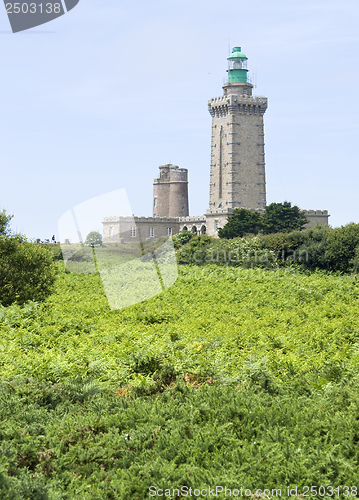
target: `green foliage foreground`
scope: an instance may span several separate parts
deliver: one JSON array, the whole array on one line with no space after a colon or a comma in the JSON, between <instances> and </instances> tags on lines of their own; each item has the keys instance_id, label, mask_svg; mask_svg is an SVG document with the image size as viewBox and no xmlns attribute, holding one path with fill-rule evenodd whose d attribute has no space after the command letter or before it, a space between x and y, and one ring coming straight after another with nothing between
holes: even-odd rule
<instances>
[{"instance_id":1,"label":"green foliage foreground","mask_svg":"<svg viewBox=\"0 0 359 500\"><path fill-rule=\"evenodd\" d=\"M231 238L242 237L247 233L257 234L262 231L265 234L284 232L284 233L296 230L303 230L308 221L304 212L300 210L298 206L291 206L290 202L286 201L282 203L272 203L264 208L263 214L258 212L243 208L236 208L231 215L227 218L227 223L217 231L220 238Z\"/></svg>"},{"instance_id":2,"label":"green foliage foreground","mask_svg":"<svg viewBox=\"0 0 359 500\"><path fill-rule=\"evenodd\" d=\"M0 237L0 305L6 306L14 303L23 304L30 300L44 300L51 292L53 283L55 281L56 269L53 262L53 256L45 246L35 244L25 241L20 236Z\"/></svg>"},{"instance_id":3,"label":"green foliage foreground","mask_svg":"<svg viewBox=\"0 0 359 500\"><path fill-rule=\"evenodd\" d=\"M15 303L19 304L23 304L31 300L42 301L51 293L56 274L56 268L54 264L55 255L44 246L33 244L27 241L23 235L11 233L10 224L13 215L7 215L4 210L0 212L0 306L8 306Z\"/></svg>"},{"instance_id":4,"label":"green foliage foreground","mask_svg":"<svg viewBox=\"0 0 359 500\"><path fill-rule=\"evenodd\" d=\"M277 271L228 269L212 265L200 267L182 266L177 284L157 297L127 309L110 312L98 275L59 273L55 293L43 303L0 308L0 442L0 499L149 499L149 487L166 488L222 486L229 488L285 488L290 485L357 485L359 481L359 398L357 369L359 358L359 286L355 278L314 273L310 275L286 270Z\"/></svg>"},{"instance_id":5,"label":"green foliage foreground","mask_svg":"<svg viewBox=\"0 0 359 500\"><path fill-rule=\"evenodd\" d=\"M227 239L212 238L205 235L193 236L189 240L181 242L180 235L175 235L175 246L179 263L199 265L213 263L220 265L243 267L257 267L270 268L285 267L294 264L305 270L312 270L321 269L327 271L345 273L356 272L359 268L359 224L351 223L335 229L322 225L311 227L303 231L294 231L255 236L251 235Z\"/></svg>"}]
</instances>

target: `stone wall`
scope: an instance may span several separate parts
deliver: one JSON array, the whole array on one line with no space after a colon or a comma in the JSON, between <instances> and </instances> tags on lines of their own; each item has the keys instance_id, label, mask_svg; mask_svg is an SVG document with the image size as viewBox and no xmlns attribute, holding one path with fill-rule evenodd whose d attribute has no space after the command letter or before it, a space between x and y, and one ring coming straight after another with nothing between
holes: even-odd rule
<instances>
[{"instance_id":1,"label":"stone wall","mask_svg":"<svg viewBox=\"0 0 359 500\"><path fill-rule=\"evenodd\" d=\"M180 223L180 231L187 230L193 232L197 234L207 234L207 226L206 217L207 216L204 215L200 216L192 216L184 217L179 219Z\"/></svg>"},{"instance_id":2,"label":"stone wall","mask_svg":"<svg viewBox=\"0 0 359 500\"><path fill-rule=\"evenodd\" d=\"M304 210L306 217L307 218L309 222L304 226L306 227L310 227L315 226L318 224L329 225L329 217L328 210Z\"/></svg>"},{"instance_id":3,"label":"stone wall","mask_svg":"<svg viewBox=\"0 0 359 500\"><path fill-rule=\"evenodd\" d=\"M180 223L179 218L142 217L138 217L106 217L103 221L103 239L104 243L115 243L138 242L143 242L150 239L155 239L176 234L180 231Z\"/></svg>"},{"instance_id":4,"label":"stone wall","mask_svg":"<svg viewBox=\"0 0 359 500\"><path fill-rule=\"evenodd\" d=\"M266 203L263 115L267 107L267 99L263 97L255 97L242 93L250 84L233 84L229 83L224 85L225 96L210 99L207 105L212 118L211 156L210 191L210 199L209 206L210 210L246 207L252 209L263 209Z\"/></svg>"},{"instance_id":5,"label":"stone wall","mask_svg":"<svg viewBox=\"0 0 359 500\"><path fill-rule=\"evenodd\" d=\"M206 215L169 218L161 217L106 217L103 222L103 235L104 243L135 242L145 241L149 239L156 239L162 237L176 234L184 230L195 232L197 234L206 234L213 237L218 237L218 229L225 225L229 216L233 210L223 209L207 210ZM309 222L305 227L311 227L318 224L328 225L328 221L329 215L327 210L304 210Z\"/></svg>"}]
</instances>

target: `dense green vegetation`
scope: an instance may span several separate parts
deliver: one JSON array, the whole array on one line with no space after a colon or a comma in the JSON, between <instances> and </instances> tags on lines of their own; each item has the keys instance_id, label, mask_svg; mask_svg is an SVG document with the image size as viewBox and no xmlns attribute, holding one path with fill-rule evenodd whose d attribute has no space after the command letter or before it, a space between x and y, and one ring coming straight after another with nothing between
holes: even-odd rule
<instances>
[{"instance_id":1,"label":"dense green vegetation","mask_svg":"<svg viewBox=\"0 0 359 500\"><path fill-rule=\"evenodd\" d=\"M258 212L242 208L236 208L233 212L228 218L226 223L223 228L218 229L218 236L221 238L229 238L242 237L249 233L258 234L264 227L264 223L262 215Z\"/></svg>"},{"instance_id":2,"label":"dense green vegetation","mask_svg":"<svg viewBox=\"0 0 359 500\"><path fill-rule=\"evenodd\" d=\"M6 306L14 303L23 304L30 300L42 300L50 294L55 280L56 270L53 261L53 257L46 247L27 242L24 236L17 234L12 234L9 227L12 216L6 214L4 210L0 214L0 305Z\"/></svg>"},{"instance_id":3,"label":"dense green vegetation","mask_svg":"<svg viewBox=\"0 0 359 500\"><path fill-rule=\"evenodd\" d=\"M265 207L263 215L264 231L267 234L279 232L288 232L296 230L303 230L308 220L305 215L304 211L300 210L298 206L291 206L290 202L286 201L282 203L272 203Z\"/></svg>"},{"instance_id":4,"label":"dense green vegetation","mask_svg":"<svg viewBox=\"0 0 359 500\"><path fill-rule=\"evenodd\" d=\"M320 269L333 272L347 273L357 271L359 264L359 224L352 223L335 229L327 226L318 225L302 231L280 232L267 235L263 234L219 240L208 236L189 236L186 231L185 238L176 234L174 238L180 263L200 265L211 263L229 266L274 268L295 265L306 270Z\"/></svg>"},{"instance_id":5,"label":"dense green vegetation","mask_svg":"<svg viewBox=\"0 0 359 500\"><path fill-rule=\"evenodd\" d=\"M0 236L2 236L3 237L8 235L10 231L9 226L10 222L13 217L12 215L7 215L5 210L2 210L0 213Z\"/></svg>"},{"instance_id":6,"label":"dense green vegetation","mask_svg":"<svg viewBox=\"0 0 359 500\"><path fill-rule=\"evenodd\" d=\"M303 231L288 231L219 240L186 232L173 237L179 265L179 278L173 286L154 298L120 310L111 311L97 270L144 255L143 260L160 251L166 239L139 245L98 246L94 238L89 244L63 248L68 265L66 270L59 245L34 245L7 230L10 218L0 212L0 300L6 307L0 306L0 500L62 500L145 499L158 490L170 499L197 495L198 490L219 487L217 498L226 498L219 488L252 490L252 499L257 489L281 489L281 497L287 497L287 488L299 487L296 497L305 492L304 486L323 486L320 497L333 498L332 486L342 499L357 497L359 478L359 374L359 283L356 272L359 264L359 224L352 224L336 229L320 226Z\"/></svg>"},{"instance_id":7,"label":"dense green vegetation","mask_svg":"<svg viewBox=\"0 0 359 500\"><path fill-rule=\"evenodd\" d=\"M1 437L0 498L5 499L149 499L149 487L166 488L222 486L229 488L284 488L290 485L358 485L359 404L357 367L359 359L359 286L354 275L340 276L318 271L310 274L291 267L275 271L211 265L201 266L180 266L180 276L175 285L156 297L126 309L110 312L98 274L64 273L61 261L54 293L43 302L0 308L0 431Z\"/></svg>"},{"instance_id":8,"label":"dense green vegetation","mask_svg":"<svg viewBox=\"0 0 359 500\"><path fill-rule=\"evenodd\" d=\"M298 206L291 206L290 202L286 201L282 203L272 203L265 207L263 214L248 209L240 208L235 209L232 214L228 217L227 222L224 227L219 229L218 234L219 238L231 238L242 237L249 233L256 234L260 232L267 234L282 232L288 232L296 230L303 230L308 221L304 212L300 210Z\"/></svg>"}]
</instances>

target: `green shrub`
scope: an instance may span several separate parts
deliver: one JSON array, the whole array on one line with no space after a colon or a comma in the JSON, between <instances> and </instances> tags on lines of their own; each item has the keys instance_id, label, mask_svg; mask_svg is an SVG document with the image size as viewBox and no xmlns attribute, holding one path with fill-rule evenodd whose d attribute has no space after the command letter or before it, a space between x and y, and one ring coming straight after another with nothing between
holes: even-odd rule
<instances>
[{"instance_id":1,"label":"green shrub","mask_svg":"<svg viewBox=\"0 0 359 500\"><path fill-rule=\"evenodd\" d=\"M149 499L149 487L168 488L166 497L179 498L176 494L170 495L174 488L213 489L213 485L222 485L238 492L238 484L253 491L259 487L281 489L281 496L287 498L287 488L297 485L299 494L305 485L322 484L330 494L330 484L335 488L345 484L340 490L354 493L343 498L354 498L359 477L357 443L359 438L358 407L358 379L353 377L347 384L327 380L319 376L299 377L295 384L279 387L272 384L271 374L257 362L251 364L246 382L227 385L210 380L203 382L189 374L181 381L151 396L138 390L121 388L116 393L101 391L82 401L75 401L65 385L44 383L31 379L11 379L0 381L1 403L0 417L4 423L1 434L0 496L2 500L36 500L59 499L104 500Z\"/></svg>"},{"instance_id":2,"label":"green shrub","mask_svg":"<svg viewBox=\"0 0 359 500\"><path fill-rule=\"evenodd\" d=\"M328 236L332 230L329 226L318 225L314 227L311 227L304 231L294 231L287 233L275 233L259 237L264 248L266 248L274 252L278 261L285 264L294 262L300 265L305 269L311 270L320 269L329 269L328 262L326 256L327 240Z\"/></svg>"},{"instance_id":3,"label":"green shrub","mask_svg":"<svg viewBox=\"0 0 359 500\"><path fill-rule=\"evenodd\" d=\"M180 263L186 264L191 263L198 264L202 264L206 262L206 250L213 244L218 240L206 235L193 236L188 243L181 247L178 253L178 259Z\"/></svg>"},{"instance_id":4,"label":"green shrub","mask_svg":"<svg viewBox=\"0 0 359 500\"><path fill-rule=\"evenodd\" d=\"M7 306L13 303L23 304L29 300L38 301L42 300L50 294L52 286L55 280L56 268L51 253L43 246L24 241L19 237L14 237L8 238L0 237L0 304Z\"/></svg>"},{"instance_id":5,"label":"green shrub","mask_svg":"<svg viewBox=\"0 0 359 500\"><path fill-rule=\"evenodd\" d=\"M51 244L46 246L46 248L51 252L54 261L59 261L63 260L63 256L60 244Z\"/></svg>"},{"instance_id":6,"label":"green shrub","mask_svg":"<svg viewBox=\"0 0 359 500\"><path fill-rule=\"evenodd\" d=\"M285 232L272 233L268 235L261 236L261 240L264 248L274 251L279 259L286 260L291 253L304 243L305 239L305 233L301 231L293 231L289 233Z\"/></svg>"},{"instance_id":7,"label":"green shrub","mask_svg":"<svg viewBox=\"0 0 359 500\"><path fill-rule=\"evenodd\" d=\"M349 261L350 267L353 272L358 273L359 271L359 245L355 250L354 257Z\"/></svg>"},{"instance_id":8,"label":"green shrub","mask_svg":"<svg viewBox=\"0 0 359 500\"><path fill-rule=\"evenodd\" d=\"M92 262L93 260L93 255L91 249L86 248L84 247L80 247L77 251L73 253L69 259L70 262Z\"/></svg>"},{"instance_id":9,"label":"green shrub","mask_svg":"<svg viewBox=\"0 0 359 500\"><path fill-rule=\"evenodd\" d=\"M328 235L327 242L327 247L325 253L325 258L329 269L334 271L349 272L352 267L352 263L355 258L357 250L359 246L359 224L353 223L335 229Z\"/></svg>"},{"instance_id":10,"label":"green shrub","mask_svg":"<svg viewBox=\"0 0 359 500\"><path fill-rule=\"evenodd\" d=\"M226 239L217 240L206 250L205 261L208 263L212 263L220 265L228 265L239 266L246 268L261 266L262 267L272 267L277 261L274 251L264 248L259 237L248 236L240 238Z\"/></svg>"},{"instance_id":11,"label":"green shrub","mask_svg":"<svg viewBox=\"0 0 359 500\"><path fill-rule=\"evenodd\" d=\"M271 267L279 265L286 266L293 263L300 265L304 269L312 271L318 268L328 271L350 272L359 270L359 224L352 223L337 229L318 224L303 231L279 232L266 235L262 234L258 236L248 235L237 237L216 239L206 235L194 236L184 245L180 245L178 238L177 243L177 254L179 263L186 264L202 265L208 263L223 265L227 264L246 268L253 267ZM184 235L184 241L188 235Z\"/></svg>"},{"instance_id":12,"label":"green shrub","mask_svg":"<svg viewBox=\"0 0 359 500\"><path fill-rule=\"evenodd\" d=\"M303 240L302 244L297 247L296 257L298 258L296 260L304 269L313 270L317 269L315 268L329 270L328 263L326 256L327 241L329 235L332 230L330 227L321 225L316 226L300 233L302 236Z\"/></svg>"},{"instance_id":13,"label":"green shrub","mask_svg":"<svg viewBox=\"0 0 359 500\"><path fill-rule=\"evenodd\" d=\"M164 236L156 239L150 239L145 241L140 244L136 243L135 244L141 252L138 256L139 258L143 255L148 255L149 259L153 257L153 252L155 252L159 250L168 240L168 236ZM135 247L132 256L133 254L133 258L136 254L136 249ZM128 244L124 245L127 246Z\"/></svg>"},{"instance_id":14,"label":"green shrub","mask_svg":"<svg viewBox=\"0 0 359 500\"><path fill-rule=\"evenodd\" d=\"M174 248L177 250L182 246L189 242L195 235L195 233L191 232L192 231L185 230L173 236L173 240Z\"/></svg>"}]
</instances>

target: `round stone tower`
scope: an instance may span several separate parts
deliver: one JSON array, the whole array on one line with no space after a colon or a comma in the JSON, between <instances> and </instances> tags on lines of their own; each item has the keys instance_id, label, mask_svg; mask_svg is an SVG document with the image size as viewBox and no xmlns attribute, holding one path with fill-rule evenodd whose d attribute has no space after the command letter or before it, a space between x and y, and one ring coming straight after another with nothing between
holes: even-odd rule
<instances>
[{"instance_id":1,"label":"round stone tower","mask_svg":"<svg viewBox=\"0 0 359 500\"><path fill-rule=\"evenodd\" d=\"M189 215L188 198L188 172L187 170L171 164L167 164L159 167L160 171L160 177L154 180L153 199L153 217L184 217Z\"/></svg>"}]
</instances>

